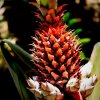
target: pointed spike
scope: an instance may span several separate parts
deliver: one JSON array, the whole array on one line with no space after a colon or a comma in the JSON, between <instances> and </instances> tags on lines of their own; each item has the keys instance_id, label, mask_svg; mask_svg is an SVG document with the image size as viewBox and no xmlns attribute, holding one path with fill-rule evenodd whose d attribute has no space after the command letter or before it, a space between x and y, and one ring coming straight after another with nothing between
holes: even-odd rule
<instances>
[{"instance_id":1,"label":"pointed spike","mask_svg":"<svg viewBox=\"0 0 100 100\"><path fill-rule=\"evenodd\" d=\"M36 40L36 43L40 45L41 43L42 42L37 39L39 38L33 37L32 38L35 42Z\"/></svg>"},{"instance_id":2,"label":"pointed spike","mask_svg":"<svg viewBox=\"0 0 100 100\"><path fill-rule=\"evenodd\" d=\"M43 17L41 16L42 15L36 12L34 12L36 17L40 19L42 21L44 21Z\"/></svg>"},{"instance_id":3,"label":"pointed spike","mask_svg":"<svg viewBox=\"0 0 100 100\"><path fill-rule=\"evenodd\" d=\"M72 64L71 60L72 62L72 57L68 59L66 63L67 67L68 66Z\"/></svg>"},{"instance_id":4,"label":"pointed spike","mask_svg":"<svg viewBox=\"0 0 100 100\"><path fill-rule=\"evenodd\" d=\"M64 64L62 65L61 66L58 70L60 72L61 72L66 70L66 66Z\"/></svg>"},{"instance_id":5,"label":"pointed spike","mask_svg":"<svg viewBox=\"0 0 100 100\"><path fill-rule=\"evenodd\" d=\"M50 9L48 12L48 15L52 16L53 19L55 16L55 10L54 9Z\"/></svg>"},{"instance_id":6,"label":"pointed spike","mask_svg":"<svg viewBox=\"0 0 100 100\"><path fill-rule=\"evenodd\" d=\"M63 16L66 14L64 13L68 11L66 10L61 11L58 15L61 17L62 17L63 23L64 21Z\"/></svg>"},{"instance_id":7,"label":"pointed spike","mask_svg":"<svg viewBox=\"0 0 100 100\"><path fill-rule=\"evenodd\" d=\"M56 73L52 72L51 73L52 76L56 81L59 77Z\"/></svg>"},{"instance_id":8,"label":"pointed spike","mask_svg":"<svg viewBox=\"0 0 100 100\"><path fill-rule=\"evenodd\" d=\"M44 48L39 46L36 46L36 49L42 52L44 52Z\"/></svg>"},{"instance_id":9,"label":"pointed spike","mask_svg":"<svg viewBox=\"0 0 100 100\"><path fill-rule=\"evenodd\" d=\"M77 64L80 60L80 57L78 56L80 56L79 54L76 58L75 62L73 63Z\"/></svg>"},{"instance_id":10,"label":"pointed spike","mask_svg":"<svg viewBox=\"0 0 100 100\"><path fill-rule=\"evenodd\" d=\"M59 42L59 44L62 44L65 40L65 35L61 35Z\"/></svg>"},{"instance_id":11,"label":"pointed spike","mask_svg":"<svg viewBox=\"0 0 100 100\"><path fill-rule=\"evenodd\" d=\"M66 82L67 84L67 80L59 80L61 81L57 81L57 85L59 85L62 89L63 87L63 86Z\"/></svg>"},{"instance_id":12,"label":"pointed spike","mask_svg":"<svg viewBox=\"0 0 100 100\"><path fill-rule=\"evenodd\" d=\"M47 32L44 30L42 30L43 34L46 36L48 36Z\"/></svg>"},{"instance_id":13,"label":"pointed spike","mask_svg":"<svg viewBox=\"0 0 100 100\"><path fill-rule=\"evenodd\" d=\"M48 66L45 66L45 69L50 73L52 73L50 72L54 70Z\"/></svg>"},{"instance_id":14,"label":"pointed spike","mask_svg":"<svg viewBox=\"0 0 100 100\"><path fill-rule=\"evenodd\" d=\"M53 33L51 28L49 28L48 33L48 35L52 35Z\"/></svg>"},{"instance_id":15,"label":"pointed spike","mask_svg":"<svg viewBox=\"0 0 100 100\"><path fill-rule=\"evenodd\" d=\"M65 25L61 27L63 28L59 29L61 30L61 34L64 34L66 38L66 34L65 31L66 33L66 28L69 26Z\"/></svg>"},{"instance_id":16,"label":"pointed spike","mask_svg":"<svg viewBox=\"0 0 100 100\"><path fill-rule=\"evenodd\" d=\"M50 42L48 41L44 42L43 41L43 45L46 47L50 47Z\"/></svg>"},{"instance_id":17,"label":"pointed spike","mask_svg":"<svg viewBox=\"0 0 100 100\"><path fill-rule=\"evenodd\" d=\"M66 58L64 54L63 56L60 56L62 57L58 60L62 63L64 62Z\"/></svg>"},{"instance_id":18,"label":"pointed spike","mask_svg":"<svg viewBox=\"0 0 100 100\"><path fill-rule=\"evenodd\" d=\"M56 39L54 35L51 35L50 37L50 41L51 43L55 43L56 41Z\"/></svg>"},{"instance_id":19,"label":"pointed spike","mask_svg":"<svg viewBox=\"0 0 100 100\"><path fill-rule=\"evenodd\" d=\"M66 40L68 40L72 32L73 31L69 31L65 33Z\"/></svg>"},{"instance_id":20,"label":"pointed spike","mask_svg":"<svg viewBox=\"0 0 100 100\"><path fill-rule=\"evenodd\" d=\"M53 60L52 62L52 66L55 68L57 68L58 64L57 62Z\"/></svg>"},{"instance_id":21,"label":"pointed spike","mask_svg":"<svg viewBox=\"0 0 100 100\"><path fill-rule=\"evenodd\" d=\"M45 51L48 53L53 54L53 50L51 48L47 47L45 47Z\"/></svg>"},{"instance_id":22,"label":"pointed spike","mask_svg":"<svg viewBox=\"0 0 100 100\"><path fill-rule=\"evenodd\" d=\"M40 52L36 52L36 54L39 58L40 57L44 58L44 53Z\"/></svg>"},{"instance_id":23,"label":"pointed spike","mask_svg":"<svg viewBox=\"0 0 100 100\"><path fill-rule=\"evenodd\" d=\"M54 59L54 55L48 54L48 57L49 61L55 60Z\"/></svg>"},{"instance_id":24,"label":"pointed spike","mask_svg":"<svg viewBox=\"0 0 100 100\"><path fill-rule=\"evenodd\" d=\"M57 29L53 28L52 29L52 34L56 37L60 36L59 35L57 31Z\"/></svg>"},{"instance_id":25,"label":"pointed spike","mask_svg":"<svg viewBox=\"0 0 100 100\"><path fill-rule=\"evenodd\" d=\"M47 65L49 63L45 60L40 58L40 62L45 65Z\"/></svg>"},{"instance_id":26,"label":"pointed spike","mask_svg":"<svg viewBox=\"0 0 100 100\"><path fill-rule=\"evenodd\" d=\"M66 58L70 57L71 53L72 55L72 50L70 50L65 54Z\"/></svg>"},{"instance_id":27,"label":"pointed spike","mask_svg":"<svg viewBox=\"0 0 100 100\"><path fill-rule=\"evenodd\" d=\"M55 16L54 19L55 22L57 22L61 19L60 18L59 16Z\"/></svg>"},{"instance_id":28,"label":"pointed spike","mask_svg":"<svg viewBox=\"0 0 100 100\"><path fill-rule=\"evenodd\" d=\"M42 71L39 70L39 72L43 77L47 77L48 75Z\"/></svg>"},{"instance_id":29,"label":"pointed spike","mask_svg":"<svg viewBox=\"0 0 100 100\"><path fill-rule=\"evenodd\" d=\"M65 43L62 48L63 52L64 52L68 50L69 44L67 43Z\"/></svg>"},{"instance_id":30,"label":"pointed spike","mask_svg":"<svg viewBox=\"0 0 100 100\"><path fill-rule=\"evenodd\" d=\"M76 67L76 65L74 64L70 67L69 72L69 73L73 73Z\"/></svg>"},{"instance_id":31,"label":"pointed spike","mask_svg":"<svg viewBox=\"0 0 100 100\"><path fill-rule=\"evenodd\" d=\"M34 62L34 65L39 68L39 69L44 70L43 66L42 66L39 64Z\"/></svg>"},{"instance_id":32,"label":"pointed spike","mask_svg":"<svg viewBox=\"0 0 100 100\"><path fill-rule=\"evenodd\" d=\"M52 19L51 15L47 14L49 15L46 15L46 21L50 23L52 23Z\"/></svg>"},{"instance_id":33,"label":"pointed spike","mask_svg":"<svg viewBox=\"0 0 100 100\"><path fill-rule=\"evenodd\" d=\"M62 9L66 6L68 5L66 4L62 4L64 5L59 6L56 10L57 13L61 12Z\"/></svg>"},{"instance_id":34,"label":"pointed spike","mask_svg":"<svg viewBox=\"0 0 100 100\"><path fill-rule=\"evenodd\" d=\"M65 70L62 74L63 79L64 78L68 78L68 72L66 71Z\"/></svg>"},{"instance_id":35,"label":"pointed spike","mask_svg":"<svg viewBox=\"0 0 100 100\"><path fill-rule=\"evenodd\" d=\"M57 49L61 47L60 46L59 43L56 42L55 44L54 42L53 49Z\"/></svg>"},{"instance_id":36,"label":"pointed spike","mask_svg":"<svg viewBox=\"0 0 100 100\"><path fill-rule=\"evenodd\" d=\"M58 56L62 56L63 53L61 48L59 48L56 52L56 54L54 55Z\"/></svg>"},{"instance_id":37,"label":"pointed spike","mask_svg":"<svg viewBox=\"0 0 100 100\"><path fill-rule=\"evenodd\" d=\"M47 41L49 39L40 33L38 34L42 40L43 41Z\"/></svg>"}]
</instances>

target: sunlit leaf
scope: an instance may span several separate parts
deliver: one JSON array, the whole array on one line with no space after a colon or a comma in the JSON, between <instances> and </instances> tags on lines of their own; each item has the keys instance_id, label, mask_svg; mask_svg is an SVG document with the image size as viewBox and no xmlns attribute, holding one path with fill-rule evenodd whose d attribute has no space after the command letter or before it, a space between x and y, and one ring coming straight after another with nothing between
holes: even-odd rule
<instances>
[{"instance_id":1,"label":"sunlit leaf","mask_svg":"<svg viewBox=\"0 0 100 100\"><path fill-rule=\"evenodd\" d=\"M49 4L47 3L51 0L39 0L41 5L46 6Z\"/></svg>"},{"instance_id":2,"label":"sunlit leaf","mask_svg":"<svg viewBox=\"0 0 100 100\"><path fill-rule=\"evenodd\" d=\"M70 19L68 23L69 27L70 26L74 24L77 23L77 19L75 18L71 19Z\"/></svg>"},{"instance_id":3,"label":"sunlit leaf","mask_svg":"<svg viewBox=\"0 0 100 100\"><path fill-rule=\"evenodd\" d=\"M63 22L67 22L70 16L70 13L68 12L66 12L63 17L62 20L63 18Z\"/></svg>"},{"instance_id":4,"label":"sunlit leaf","mask_svg":"<svg viewBox=\"0 0 100 100\"><path fill-rule=\"evenodd\" d=\"M17 45L10 42L6 40L3 40L2 43L4 43L8 44L9 50L11 48L16 55L17 55L19 59L23 62L30 68L32 68L33 65L31 61L34 60L35 60L30 54Z\"/></svg>"},{"instance_id":5,"label":"sunlit leaf","mask_svg":"<svg viewBox=\"0 0 100 100\"><path fill-rule=\"evenodd\" d=\"M81 44L85 44L91 41L91 39L89 38L81 38L80 41Z\"/></svg>"},{"instance_id":6,"label":"sunlit leaf","mask_svg":"<svg viewBox=\"0 0 100 100\"><path fill-rule=\"evenodd\" d=\"M100 77L100 42L99 42L97 43L96 43L93 49L93 50L90 61L92 62L93 66L92 70L92 74L91 75L95 74L99 76L97 77ZM95 87L91 95L87 100L100 100L100 78L99 80L95 86Z\"/></svg>"},{"instance_id":7,"label":"sunlit leaf","mask_svg":"<svg viewBox=\"0 0 100 100\"><path fill-rule=\"evenodd\" d=\"M3 5L4 3L4 0L0 0L0 9Z\"/></svg>"},{"instance_id":8,"label":"sunlit leaf","mask_svg":"<svg viewBox=\"0 0 100 100\"><path fill-rule=\"evenodd\" d=\"M81 59L84 60L88 60L90 59L86 57L84 52L81 52L80 55Z\"/></svg>"},{"instance_id":9,"label":"sunlit leaf","mask_svg":"<svg viewBox=\"0 0 100 100\"><path fill-rule=\"evenodd\" d=\"M81 30L83 29L79 28L75 30L75 34L77 35L83 31Z\"/></svg>"},{"instance_id":10,"label":"sunlit leaf","mask_svg":"<svg viewBox=\"0 0 100 100\"><path fill-rule=\"evenodd\" d=\"M40 6L40 0L36 0L36 1Z\"/></svg>"}]
</instances>

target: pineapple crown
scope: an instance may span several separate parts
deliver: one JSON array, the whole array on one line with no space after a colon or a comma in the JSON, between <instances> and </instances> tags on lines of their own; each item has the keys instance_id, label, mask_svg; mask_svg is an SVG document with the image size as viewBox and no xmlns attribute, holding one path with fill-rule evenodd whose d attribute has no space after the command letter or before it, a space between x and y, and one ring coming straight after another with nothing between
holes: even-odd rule
<instances>
[{"instance_id":1,"label":"pineapple crown","mask_svg":"<svg viewBox=\"0 0 100 100\"><path fill-rule=\"evenodd\" d=\"M57 0L44 0L46 1L40 0L35 0L38 2L31 2L31 4L37 7L39 11L39 13L37 12L35 12L35 16L39 19L40 19L39 25L41 25L39 26L45 29L45 27L50 26L48 27L52 26L55 27L59 25L62 25L62 21L61 18L65 15L63 14L67 11L65 10L62 11L62 9L68 4L64 4L58 7L57 6Z\"/></svg>"}]
</instances>

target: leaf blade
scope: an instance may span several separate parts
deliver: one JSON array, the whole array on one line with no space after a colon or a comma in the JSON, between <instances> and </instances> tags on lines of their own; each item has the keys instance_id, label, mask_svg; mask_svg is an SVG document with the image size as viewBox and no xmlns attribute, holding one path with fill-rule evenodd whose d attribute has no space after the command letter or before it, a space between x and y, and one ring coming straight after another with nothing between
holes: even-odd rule
<instances>
[{"instance_id":1,"label":"leaf blade","mask_svg":"<svg viewBox=\"0 0 100 100\"><path fill-rule=\"evenodd\" d=\"M28 90L27 87L26 79L28 78L26 72L26 70L22 69L22 65L26 67L27 65L27 63L22 62L22 59L17 60L19 59L17 58L21 56L17 56L20 54L23 56L21 57L25 57L27 56L22 53L21 54L21 50L20 53L19 54L14 52L17 52L16 49L20 50L19 46L18 48L13 44L8 43L10 42L6 42L2 41L0 45L1 45L1 49L4 56L9 65L9 66L8 68L10 72L16 87L18 91L21 98L21 100L31 100L31 98L35 97L32 95L31 94ZM13 48L14 51L10 52L12 51L10 51L6 48L5 47L4 43L6 43L10 44L11 50ZM30 68L30 66L28 66L27 69L29 70L33 67ZM28 58L32 59L31 58L30 55ZM16 48L17 49L14 48L15 46ZM20 49L22 50L24 49ZM25 51L24 53L26 53ZM12 54L13 53L15 54Z\"/></svg>"},{"instance_id":2,"label":"leaf blade","mask_svg":"<svg viewBox=\"0 0 100 100\"><path fill-rule=\"evenodd\" d=\"M100 42L99 42L97 43L96 43L93 49L90 60L92 62L93 66L91 75L96 74L99 78L100 76ZM100 100L100 80L98 80L97 84L96 84L92 93L88 98L87 100Z\"/></svg>"}]
</instances>

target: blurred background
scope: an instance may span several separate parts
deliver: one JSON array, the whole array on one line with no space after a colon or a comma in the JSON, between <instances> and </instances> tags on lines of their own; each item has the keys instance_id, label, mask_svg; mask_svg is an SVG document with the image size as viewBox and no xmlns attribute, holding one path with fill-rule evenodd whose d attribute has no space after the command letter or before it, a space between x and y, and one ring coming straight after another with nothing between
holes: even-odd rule
<instances>
[{"instance_id":1,"label":"blurred background","mask_svg":"<svg viewBox=\"0 0 100 100\"><path fill-rule=\"evenodd\" d=\"M35 17L33 12L37 9L33 6L28 3L36 0L0 0L0 41L4 39L7 39L11 41L11 42L19 45L28 52L31 53L29 52L30 46L28 45L32 42L31 37L32 36L34 35L34 30L37 28L36 17ZM100 42L100 0L58 0L58 5L64 4L65 3L69 5L64 8L68 11L67 12L66 15L68 16L68 20L65 22L67 23L70 29L74 29L75 30L77 35L79 36L82 47L81 46L82 50L81 56L83 61L82 63L84 64L89 60L93 47L95 43ZM0 98L4 98L1 100L7 100L5 99L12 100L20 100L20 98L12 79L12 78L7 68L8 66L2 54L1 49L0 52Z\"/></svg>"}]
</instances>

